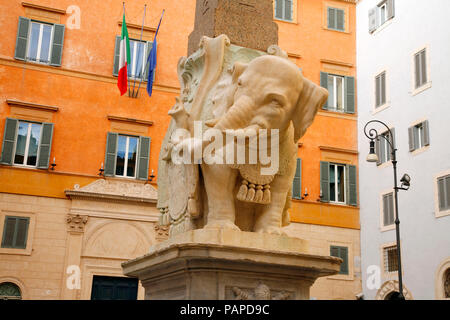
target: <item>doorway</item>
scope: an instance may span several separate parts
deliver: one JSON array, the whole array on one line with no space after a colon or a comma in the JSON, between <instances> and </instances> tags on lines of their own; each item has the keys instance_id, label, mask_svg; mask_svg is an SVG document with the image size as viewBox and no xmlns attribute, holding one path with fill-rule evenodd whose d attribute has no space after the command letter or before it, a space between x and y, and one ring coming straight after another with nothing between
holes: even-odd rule
<instances>
[{"instance_id":1,"label":"doorway","mask_svg":"<svg viewBox=\"0 0 450 320\"><path fill-rule=\"evenodd\" d=\"M92 287L91 300L137 300L138 280L134 278L120 277L98 276L94 275L93 280Z\"/></svg>"}]
</instances>

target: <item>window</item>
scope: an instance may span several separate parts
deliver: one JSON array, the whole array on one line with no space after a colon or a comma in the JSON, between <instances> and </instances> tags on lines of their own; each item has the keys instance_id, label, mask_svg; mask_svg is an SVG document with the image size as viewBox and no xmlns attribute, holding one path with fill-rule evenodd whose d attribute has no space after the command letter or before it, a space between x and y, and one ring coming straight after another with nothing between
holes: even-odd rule
<instances>
[{"instance_id":1,"label":"window","mask_svg":"<svg viewBox=\"0 0 450 320\"><path fill-rule=\"evenodd\" d=\"M427 75L426 54L426 49L424 49L414 55L415 81L415 87L416 89L422 86L427 83Z\"/></svg>"},{"instance_id":2,"label":"window","mask_svg":"<svg viewBox=\"0 0 450 320\"><path fill-rule=\"evenodd\" d=\"M116 167L115 176L133 177L134 178L136 174L136 166L138 142L138 138L137 137L118 135L118 148L116 158Z\"/></svg>"},{"instance_id":3,"label":"window","mask_svg":"<svg viewBox=\"0 0 450 320\"><path fill-rule=\"evenodd\" d=\"M392 151L390 144L390 143L394 143L395 145L395 130L394 128L390 128L391 132L393 136L393 139L391 139L389 131L383 132L385 133L381 133L376 142L376 152L378 159L377 165L391 161Z\"/></svg>"},{"instance_id":4,"label":"window","mask_svg":"<svg viewBox=\"0 0 450 320\"><path fill-rule=\"evenodd\" d=\"M345 203L345 192L346 188L345 183L345 165L330 164L329 168L330 172L330 201L332 202Z\"/></svg>"},{"instance_id":5,"label":"window","mask_svg":"<svg viewBox=\"0 0 450 320\"><path fill-rule=\"evenodd\" d=\"M373 32L395 16L395 0L383 0L375 7L369 10L369 32Z\"/></svg>"},{"instance_id":6,"label":"window","mask_svg":"<svg viewBox=\"0 0 450 320\"><path fill-rule=\"evenodd\" d=\"M330 246L330 256L337 257L343 259L343 261L340 266L340 269L339 274L343 274L347 275L349 274L348 259L348 249L347 247L337 246Z\"/></svg>"},{"instance_id":7,"label":"window","mask_svg":"<svg viewBox=\"0 0 450 320\"><path fill-rule=\"evenodd\" d=\"M293 1L296 1L294 0L275 0L275 19L283 20L288 21L293 21Z\"/></svg>"},{"instance_id":8,"label":"window","mask_svg":"<svg viewBox=\"0 0 450 320\"><path fill-rule=\"evenodd\" d=\"M327 9L327 28L330 29L341 31L345 31L345 10L341 9L329 7Z\"/></svg>"},{"instance_id":9,"label":"window","mask_svg":"<svg viewBox=\"0 0 450 320\"><path fill-rule=\"evenodd\" d=\"M0 164L17 165L36 167L39 169L47 169L49 166L49 162L53 132L53 123L37 123L8 118L6 120Z\"/></svg>"},{"instance_id":10,"label":"window","mask_svg":"<svg viewBox=\"0 0 450 320\"><path fill-rule=\"evenodd\" d=\"M320 197L322 202L330 202L344 204L348 204L353 206L357 205L356 171L356 166L321 161L320 163L321 191Z\"/></svg>"},{"instance_id":11,"label":"window","mask_svg":"<svg viewBox=\"0 0 450 320\"><path fill-rule=\"evenodd\" d=\"M29 221L29 217L21 217L5 216L5 220L3 233L1 247L4 248L13 248L24 249L26 248L28 231Z\"/></svg>"},{"instance_id":12,"label":"window","mask_svg":"<svg viewBox=\"0 0 450 320\"><path fill-rule=\"evenodd\" d=\"M13 283L9 282L4 282L0 284L0 300L20 300L21 298L21 292L18 286Z\"/></svg>"},{"instance_id":13,"label":"window","mask_svg":"<svg viewBox=\"0 0 450 320\"><path fill-rule=\"evenodd\" d=\"M110 132L107 136L107 140L105 162L105 168L104 172L105 176L112 176L132 178L136 178L142 180L148 180L148 171L150 147L150 137L140 137L124 135Z\"/></svg>"},{"instance_id":14,"label":"window","mask_svg":"<svg viewBox=\"0 0 450 320\"><path fill-rule=\"evenodd\" d=\"M355 112L355 82L354 77L352 77L337 75L324 72L321 72L320 76L321 82L321 86L325 88L329 91L329 96L327 101L322 108L326 110L338 112L353 113Z\"/></svg>"},{"instance_id":15,"label":"window","mask_svg":"<svg viewBox=\"0 0 450 320\"><path fill-rule=\"evenodd\" d=\"M19 24L15 52L15 59L24 61L28 61L56 66L61 66L65 27L64 25L58 24L50 24L37 21L22 17L19 17Z\"/></svg>"},{"instance_id":16,"label":"window","mask_svg":"<svg viewBox=\"0 0 450 320\"><path fill-rule=\"evenodd\" d=\"M131 64L128 69L128 77L140 79L144 77L145 69L147 58L147 47L146 42L143 42L134 40L130 40L130 49L131 59L130 57Z\"/></svg>"},{"instance_id":17,"label":"window","mask_svg":"<svg viewBox=\"0 0 450 320\"><path fill-rule=\"evenodd\" d=\"M429 123L427 120L425 121L408 128L409 144L409 151L412 152L416 150L429 145L430 144L429 131Z\"/></svg>"},{"instance_id":18,"label":"window","mask_svg":"<svg viewBox=\"0 0 450 320\"><path fill-rule=\"evenodd\" d=\"M36 166L37 162L38 150L41 133L41 124L19 121L14 160L14 164L30 166Z\"/></svg>"},{"instance_id":19,"label":"window","mask_svg":"<svg viewBox=\"0 0 450 320\"><path fill-rule=\"evenodd\" d=\"M438 189L438 195L439 211L443 211L450 210L450 174L445 176L440 177L437 179Z\"/></svg>"},{"instance_id":20,"label":"window","mask_svg":"<svg viewBox=\"0 0 450 320\"><path fill-rule=\"evenodd\" d=\"M128 77L132 79L147 81L148 75L148 67L147 60L151 50L152 46L152 42L141 41L137 40L130 39L130 66L127 67ZM118 76L119 69L120 45L121 37L117 35L116 40L115 55L115 59L113 73L114 76Z\"/></svg>"},{"instance_id":21,"label":"window","mask_svg":"<svg viewBox=\"0 0 450 320\"><path fill-rule=\"evenodd\" d=\"M450 269L447 269L447 270L444 276L444 284L443 282L444 287L444 291L445 297L446 299L450 298Z\"/></svg>"},{"instance_id":22,"label":"window","mask_svg":"<svg viewBox=\"0 0 450 320\"><path fill-rule=\"evenodd\" d=\"M53 25L46 24L32 21L31 24L30 37L28 45L27 60L47 64L49 63L51 47L50 44L52 36L53 30Z\"/></svg>"},{"instance_id":23,"label":"window","mask_svg":"<svg viewBox=\"0 0 450 320\"><path fill-rule=\"evenodd\" d=\"M302 199L301 184L301 159L299 158L297 158L296 165L296 169L293 182L292 191L292 198L300 200Z\"/></svg>"},{"instance_id":24,"label":"window","mask_svg":"<svg viewBox=\"0 0 450 320\"><path fill-rule=\"evenodd\" d=\"M394 216L394 206L393 193L391 192L392 193L384 194L382 198L383 204L383 226L390 226L394 224L395 217Z\"/></svg>"},{"instance_id":25,"label":"window","mask_svg":"<svg viewBox=\"0 0 450 320\"><path fill-rule=\"evenodd\" d=\"M375 77L375 107L377 108L385 104L386 102L386 72L383 72Z\"/></svg>"},{"instance_id":26,"label":"window","mask_svg":"<svg viewBox=\"0 0 450 320\"><path fill-rule=\"evenodd\" d=\"M387 273L390 272L394 272L398 271L398 261L397 246L395 245L383 248L384 271Z\"/></svg>"}]
</instances>

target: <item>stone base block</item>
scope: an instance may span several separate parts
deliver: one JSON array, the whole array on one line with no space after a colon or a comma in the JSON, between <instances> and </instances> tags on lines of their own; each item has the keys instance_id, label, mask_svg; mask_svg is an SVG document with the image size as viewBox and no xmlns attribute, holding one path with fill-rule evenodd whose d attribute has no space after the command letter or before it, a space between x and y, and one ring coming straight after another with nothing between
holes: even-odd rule
<instances>
[{"instance_id":1,"label":"stone base block","mask_svg":"<svg viewBox=\"0 0 450 320\"><path fill-rule=\"evenodd\" d=\"M307 241L289 237L230 230L208 229L200 229L187 232L152 247L149 253L142 257L122 263L124 275L138 277L145 289L145 300L178 299L197 300L250 299L309 299L309 289L317 278L338 273L342 260L334 257L307 254Z\"/></svg>"}]
</instances>

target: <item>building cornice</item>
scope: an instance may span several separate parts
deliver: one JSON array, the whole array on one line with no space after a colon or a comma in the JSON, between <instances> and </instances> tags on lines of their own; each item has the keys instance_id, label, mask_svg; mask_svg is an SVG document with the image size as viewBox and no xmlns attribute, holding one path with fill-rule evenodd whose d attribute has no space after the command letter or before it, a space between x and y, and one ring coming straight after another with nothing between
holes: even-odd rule
<instances>
[{"instance_id":1,"label":"building cornice","mask_svg":"<svg viewBox=\"0 0 450 320\"><path fill-rule=\"evenodd\" d=\"M11 106L16 106L24 108L46 111L57 112L59 109L59 107L46 105L33 103L29 102L26 102L13 99L8 99L7 98L6 103Z\"/></svg>"},{"instance_id":2,"label":"building cornice","mask_svg":"<svg viewBox=\"0 0 450 320\"><path fill-rule=\"evenodd\" d=\"M66 10L54 8L36 4L31 3L27 2L22 2L22 6L27 8L31 8L49 12L61 14L66 14Z\"/></svg>"},{"instance_id":3,"label":"building cornice","mask_svg":"<svg viewBox=\"0 0 450 320\"><path fill-rule=\"evenodd\" d=\"M129 123L146 125L147 126L151 126L155 123L153 121L145 120L130 118L108 115L107 118L111 121L116 121Z\"/></svg>"}]
</instances>

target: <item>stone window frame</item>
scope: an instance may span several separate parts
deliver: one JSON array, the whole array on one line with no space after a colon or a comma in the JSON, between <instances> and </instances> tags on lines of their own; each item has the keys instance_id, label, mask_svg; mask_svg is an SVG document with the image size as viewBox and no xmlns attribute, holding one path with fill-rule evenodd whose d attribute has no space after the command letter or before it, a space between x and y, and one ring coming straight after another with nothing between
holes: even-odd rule
<instances>
[{"instance_id":1,"label":"stone window frame","mask_svg":"<svg viewBox=\"0 0 450 320\"><path fill-rule=\"evenodd\" d=\"M438 178L445 176L450 175L450 169L443 171L435 175L433 179L434 189L434 193L435 213L435 218L439 218L450 215L450 208L446 210L442 211L439 210L439 197L438 182Z\"/></svg>"},{"instance_id":2,"label":"stone window frame","mask_svg":"<svg viewBox=\"0 0 450 320\"><path fill-rule=\"evenodd\" d=\"M429 43L418 48L412 52L411 57L411 95L414 96L432 87L431 73L430 62L430 48ZM426 82L416 89L415 84L415 55L419 53L424 50L425 50L426 54L426 70L427 82Z\"/></svg>"},{"instance_id":3,"label":"stone window frame","mask_svg":"<svg viewBox=\"0 0 450 320\"><path fill-rule=\"evenodd\" d=\"M27 237L26 248L22 249L18 248L4 248L0 247L0 254L19 255L32 255L34 234L36 221L36 216L35 212L14 211L10 210L0 210L0 231L3 238L4 225L6 216L10 216L19 217L29 218L28 232Z\"/></svg>"},{"instance_id":4,"label":"stone window frame","mask_svg":"<svg viewBox=\"0 0 450 320\"><path fill-rule=\"evenodd\" d=\"M395 217L396 213L395 206L395 192L393 188L391 189L387 189L381 192L380 193L380 210L379 208L380 216L380 232L384 232L392 230L396 229L395 228ZM393 199L394 217L394 223L390 225L384 225L384 211L383 213L384 208L383 201L383 197L390 193L394 194L393 195Z\"/></svg>"},{"instance_id":5,"label":"stone window frame","mask_svg":"<svg viewBox=\"0 0 450 320\"><path fill-rule=\"evenodd\" d=\"M276 22L281 22L294 24L298 24L298 0L292 0L292 20L286 20L278 18L275 17L276 11L275 13L276 7L276 0L274 0L273 3L273 20L278 21Z\"/></svg>"}]
</instances>

